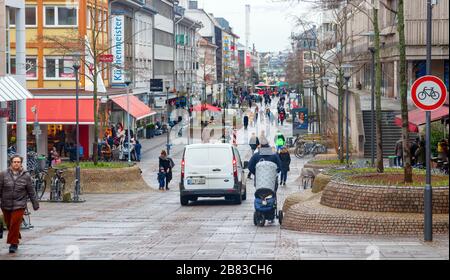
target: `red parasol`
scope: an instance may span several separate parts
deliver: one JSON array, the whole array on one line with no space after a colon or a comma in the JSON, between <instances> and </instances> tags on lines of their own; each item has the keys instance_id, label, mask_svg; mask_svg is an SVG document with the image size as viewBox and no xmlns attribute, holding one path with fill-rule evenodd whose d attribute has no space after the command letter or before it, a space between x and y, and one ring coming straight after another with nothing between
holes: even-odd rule
<instances>
[{"instance_id":1,"label":"red parasol","mask_svg":"<svg viewBox=\"0 0 450 280\"><path fill-rule=\"evenodd\" d=\"M213 106L209 104L199 104L193 107L193 111L199 112L200 111L210 111L217 112L221 111L221 108L214 106Z\"/></svg>"}]
</instances>

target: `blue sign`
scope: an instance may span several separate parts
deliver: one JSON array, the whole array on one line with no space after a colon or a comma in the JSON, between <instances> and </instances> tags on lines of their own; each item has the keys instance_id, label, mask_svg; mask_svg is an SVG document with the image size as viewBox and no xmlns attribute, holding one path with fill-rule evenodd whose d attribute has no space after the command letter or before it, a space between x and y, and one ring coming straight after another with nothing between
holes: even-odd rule
<instances>
[{"instance_id":1,"label":"blue sign","mask_svg":"<svg viewBox=\"0 0 450 280\"><path fill-rule=\"evenodd\" d=\"M306 108L298 108L292 110L293 122L293 133L294 135L301 134L307 134L308 132L308 109Z\"/></svg>"}]
</instances>

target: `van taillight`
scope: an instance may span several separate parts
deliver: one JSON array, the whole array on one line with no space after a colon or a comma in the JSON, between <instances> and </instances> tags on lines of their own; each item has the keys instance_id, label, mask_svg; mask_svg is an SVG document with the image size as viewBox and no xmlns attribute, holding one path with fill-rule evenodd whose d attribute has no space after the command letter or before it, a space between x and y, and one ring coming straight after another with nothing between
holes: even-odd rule
<instances>
[{"instance_id":1,"label":"van taillight","mask_svg":"<svg viewBox=\"0 0 450 280\"><path fill-rule=\"evenodd\" d=\"M233 174L236 179L238 177L237 170L237 163L235 158L234 157L232 162L233 166Z\"/></svg>"},{"instance_id":2,"label":"van taillight","mask_svg":"<svg viewBox=\"0 0 450 280\"><path fill-rule=\"evenodd\" d=\"M182 181L184 179L185 171L185 160L183 159L181 163L181 177Z\"/></svg>"}]
</instances>

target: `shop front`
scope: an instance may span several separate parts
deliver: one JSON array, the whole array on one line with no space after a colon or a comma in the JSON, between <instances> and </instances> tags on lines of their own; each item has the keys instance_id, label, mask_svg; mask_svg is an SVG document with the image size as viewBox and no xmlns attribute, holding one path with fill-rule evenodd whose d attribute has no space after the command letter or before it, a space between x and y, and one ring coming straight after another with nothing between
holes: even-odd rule
<instances>
[{"instance_id":1,"label":"shop front","mask_svg":"<svg viewBox=\"0 0 450 280\"><path fill-rule=\"evenodd\" d=\"M42 154L46 155L55 146L63 157L69 156L68 147L76 147L76 102L75 98L63 98L65 99L46 98L36 99L28 99L26 104L27 112L27 144L28 150L37 150L38 154ZM93 101L91 97L88 99L79 99L79 118L80 148L83 152L83 159L88 159L92 152L92 146L94 133L94 118ZM11 121L8 124L8 145L15 145L16 137L16 123Z\"/></svg>"},{"instance_id":2,"label":"shop front","mask_svg":"<svg viewBox=\"0 0 450 280\"><path fill-rule=\"evenodd\" d=\"M110 107L109 118L109 122L113 125L122 124L126 130L128 126L128 111L130 116L130 123L129 125L130 129L133 133L137 133L138 138L144 138L145 134L145 129L146 125L155 121L154 118L157 112L152 111L146 104L141 101L136 96L130 95L131 96L123 95L119 96L115 96L110 98L111 102Z\"/></svg>"}]
</instances>

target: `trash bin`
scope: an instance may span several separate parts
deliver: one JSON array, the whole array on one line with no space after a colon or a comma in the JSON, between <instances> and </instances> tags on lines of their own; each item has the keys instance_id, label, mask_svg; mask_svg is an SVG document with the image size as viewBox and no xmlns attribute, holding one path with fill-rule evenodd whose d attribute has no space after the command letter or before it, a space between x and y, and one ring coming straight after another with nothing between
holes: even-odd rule
<instances>
[{"instance_id":1,"label":"trash bin","mask_svg":"<svg viewBox=\"0 0 450 280\"><path fill-rule=\"evenodd\" d=\"M40 169L38 170L43 170L47 168L47 158L45 156L41 155L37 157L37 167Z\"/></svg>"},{"instance_id":2,"label":"trash bin","mask_svg":"<svg viewBox=\"0 0 450 280\"><path fill-rule=\"evenodd\" d=\"M388 156L389 162L389 167L393 167L395 166L395 162L396 156Z\"/></svg>"}]
</instances>

